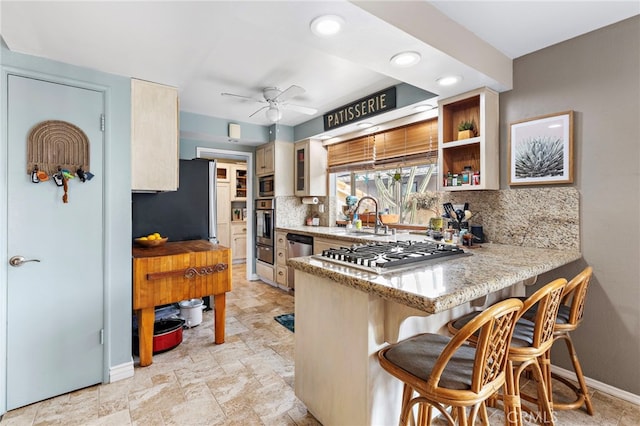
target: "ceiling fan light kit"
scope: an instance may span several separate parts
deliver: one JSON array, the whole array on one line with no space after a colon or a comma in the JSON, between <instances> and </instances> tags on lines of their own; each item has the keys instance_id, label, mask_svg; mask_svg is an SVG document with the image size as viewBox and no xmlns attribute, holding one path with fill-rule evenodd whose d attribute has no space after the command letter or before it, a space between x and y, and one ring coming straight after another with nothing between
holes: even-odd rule
<instances>
[{"instance_id":1,"label":"ceiling fan light kit","mask_svg":"<svg viewBox=\"0 0 640 426\"><path fill-rule=\"evenodd\" d=\"M266 117L272 122L277 122L283 117L283 110L288 110L297 112L308 115L313 115L317 113L317 109L309 107L287 103L287 100L303 94L306 90L301 87L296 85L292 85L283 91L275 87L266 87L262 89L264 99L256 99L251 97L229 93L221 93L222 96L226 96L238 98L244 101L252 101L258 103L266 104L251 114L249 117L252 117L264 109Z\"/></svg>"},{"instance_id":2,"label":"ceiling fan light kit","mask_svg":"<svg viewBox=\"0 0 640 426\"><path fill-rule=\"evenodd\" d=\"M272 105L271 107L270 105L266 111L266 115L269 120L273 122L275 122L279 121L282 117L282 113L277 107Z\"/></svg>"}]
</instances>

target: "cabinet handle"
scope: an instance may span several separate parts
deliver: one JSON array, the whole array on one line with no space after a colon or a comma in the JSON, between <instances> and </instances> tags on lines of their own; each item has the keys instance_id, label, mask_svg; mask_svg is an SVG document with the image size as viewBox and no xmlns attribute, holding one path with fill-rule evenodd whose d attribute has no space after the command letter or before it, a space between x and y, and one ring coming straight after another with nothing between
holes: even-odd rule
<instances>
[{"instance_id":1,"label":"cabinet handle","mask_svg":"<svg viewBox=\"0 0 640 426\"><path fill-rule=\"evenodd\" d=\"M283 253L278 253L279 258L280 257L283 257Z\"/></svg>"},{"instance_id":2,"label":"cabinet handle","mask_svg":"<svg viewBox=\"0 0 640 426\"><path fill-rule=\"evenodd\" d=\"M282 271L280 271L277 273L281 276L284 275Z\"/></svg>"}]
</instances>

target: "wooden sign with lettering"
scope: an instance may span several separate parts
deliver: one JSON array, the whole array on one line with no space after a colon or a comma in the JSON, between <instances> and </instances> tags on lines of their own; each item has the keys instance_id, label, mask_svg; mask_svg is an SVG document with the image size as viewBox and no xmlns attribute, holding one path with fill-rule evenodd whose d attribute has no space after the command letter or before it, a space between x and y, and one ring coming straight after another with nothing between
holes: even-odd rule
<instances>
[{"instance_id":1,"label":"wooden sign with lettering","mask_svg":"<svg viewBox=\"0 0 640 426\"><path fill-rule=\"evenodd\" d=\"M396 108L396 86L384 90L368 96L329 112L323 116L324 120L324 130L327 131L349 124L392 110Z\"/></svg>"}]
</instances>

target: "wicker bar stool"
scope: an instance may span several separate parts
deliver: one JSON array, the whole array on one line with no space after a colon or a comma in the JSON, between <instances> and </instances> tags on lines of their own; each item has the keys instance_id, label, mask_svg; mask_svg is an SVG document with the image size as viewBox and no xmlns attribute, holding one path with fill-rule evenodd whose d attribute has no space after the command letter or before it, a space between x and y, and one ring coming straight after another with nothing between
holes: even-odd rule
<instances>
[{"instance_id":1,"label":"wicker bar stool","mask_svg":"<svg viewBox=\"0 0 640 426\"><path fill-rule=\"evenodd\" d=\"M433 406L452 424L456 424L454 418L462 425L473 424L479 412L484 423L488 425L488 417L484 401L505 385L506 376L507 355L516 319L523 305L519 299L511 298L493 305L464 326L457 335L451 337L428 333L418 335L389 346L379 351L378 356L381 367L404 383L400 421L401 426L407 425L410 418L414 425L413 408L418 403L418 425L430 425ZM476 344L471 346L466 339L473 334L477 335ZM446 409L451 406L451 415ZM471 407L467 416L467 407Z\"/></svg>"},{"instance_id":2,"label":"wicker bar stool","mask_svg":"<svg viewBox=\"0 0 640 426\"><path fill-rule=\"evenodd\" d=\"M530 370L536 382L537 388L537 399L530 399L538 404L538 416L542 416L542 422L553 424L551 397L548 392L548 379L550 372L549 351L553 343L553 331L563 291L567 283L566 279L557 279L542 287L525 300L522 310L517 321L508 354L508 363L506 383L506 392L501 396L503 400L508 425L523 425L520 389L520 378L525 370ZM465 325L482 313L475 312L449 322L447 326L450 332L455 335L463 329ZM534 315L528 319L524 316L533 306L537 307ZM531 411L525 407L525 411Z\"/></svg>"},{"instance_id":3,"label":"wicker bar stool","mask_svg":"<svg viewBox=\"0 0 640 426\"><path fill-rule=\"evenodd\" d=\"M565 378L549 372L547 379L549 395L552 395L552 383L551 378L556 379L568 387L575 393L576 397L574 401L567 403L552 402L553 409L562 410L578 409L584 405L588 414L593 416L594 412L589 393L573 342L569 332L576 330L582 321L588 286L593 273L592 267L587 267L573 278L565 287L555 324L553 341L564 340L571 359L578 384L578 387ZM531 320L535 314L538 307L534 306L522 316Z\"/></svg>"}]
</instances>

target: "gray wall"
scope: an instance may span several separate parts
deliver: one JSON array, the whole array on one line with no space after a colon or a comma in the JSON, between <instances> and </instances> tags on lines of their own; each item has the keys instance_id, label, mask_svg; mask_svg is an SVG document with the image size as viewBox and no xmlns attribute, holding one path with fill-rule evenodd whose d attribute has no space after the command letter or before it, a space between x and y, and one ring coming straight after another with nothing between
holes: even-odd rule
<instances>
[{"instance_id":1,"label":"gray wall","mask_svg":"<svg viewBox=\"0 0 640 426\"><path fill-rule=\"evenodd\" d=\"M501 188L508 188L507 153L509 123L521 119L574 109L575 185L581 196L581 239L582 261L540 277L539 283L545 283L558 276L571 277L588 264L595 269L588 296L584 321L573 337L585 375L591 378L635 394L640 394L640 267L640 235L639 230L640 198L640 16L619 23L514 60L514 89L500 95ZM566 348L554 348L553 363L571 370Z\"/></svg>"}]
</instances>

